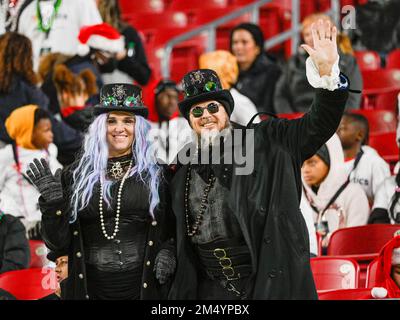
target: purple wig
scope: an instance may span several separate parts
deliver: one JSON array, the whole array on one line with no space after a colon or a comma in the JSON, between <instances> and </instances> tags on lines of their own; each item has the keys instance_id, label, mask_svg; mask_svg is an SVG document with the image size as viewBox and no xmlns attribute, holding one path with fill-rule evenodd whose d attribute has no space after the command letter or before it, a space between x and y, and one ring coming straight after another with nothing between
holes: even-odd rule
<instances>
[{"instance_id":1,"label":"purple wig","mask_svg":"<svg viewBox=\"0 0 400 320\"><path fill-rule=\"evenodd\" d=\"M78 212L85 208L88 204L93 194L93 190L96 183L101 180L103 184L103 198L109 208L111 201L111 186L118 182L105 179L105 175L107 167L108 155L108 145L106 141L106 137L107 125L106 124L107 114L100 114L90 126L84 140L83 154L76 169L73 171L73 181L71 202L72 210L71 223L76 221ZM133 159L134 165L129 173L129 177L135 176L139 178L142 182L146 184L149 190L150 214L154 219L154 210L160 200L158 191L161 177L161 169L157 164L152 145L148 139L149 135L150 125L146 119L140 116L136 116L135 133L135 140L132 145Z\"/></svg>"}]
</instances>

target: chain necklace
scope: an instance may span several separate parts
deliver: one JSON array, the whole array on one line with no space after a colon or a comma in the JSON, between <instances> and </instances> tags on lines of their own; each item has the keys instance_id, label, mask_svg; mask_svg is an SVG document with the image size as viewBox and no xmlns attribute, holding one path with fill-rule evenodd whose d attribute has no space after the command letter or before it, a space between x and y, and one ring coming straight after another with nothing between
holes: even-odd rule
<instances>
[{"instance_id":1,"label":"chain necklace","mask_svg":"<svg viewBox=\"0 0 400 320\"><path fill-rule=\"evenodd\" d=\"M49 33L51 29L60 7L62 0L56 0L55 4L54 5L53 11L50 17L45 24L43 21L43 18L41 13L40 4L39 5L40 0L37 0L36 13L38 20L38 26L39 30L47 34Z\"/></svg>"},{"instance_id":2,"label":"chain necklace","mask_svg":"<svg viewBox=\"0 0 400 320\"><path fill-rule=\"evenodd\" d=\"M189 219L189 215L190 211L189 206L189 202L191 171L191 164L189 166L186 179L185 190L184 202L185 208L185 213L187 233L188 237L192 237L196 234L200 233L199 229L201 225L203 218L204 213L207 207L206 203L207 203L209 193L216 179L213 174L211 174L208 182L204 189L203 196L201 197L201 201L200 208L197 215L192 228L190 228Z\"/></svg>"},{"instance_id":3,"label":"chain necklace","mask_svg":"<svg viewBox=\"0 0 400 320\"><path fill-rule=\"evenodd\" d=\"M125 181L129 174L132 166L133 161L131 159L128 169L122 179L118 190L117 197L117 207L115 219L115 227L113 232L111 236L107 234L105 228L103 212L103 185L100 179L100 191L99 206L100 220L102 232L106 239L110 240L114 239L119 230L119 221L121 202L121 198L123 186L125 182Z\"/></svg>"},{"instance_id":4,"label":"chain necklace","mask_svg":"<svg viewBox=\"0 0 400 320\"><path fill-rule=\"evenodd\" d=\"M114 179L118 180L123 177L124 173L123 166L127 164L132 162L131 160L127 160L125 161L119 161L112 163L112 165L111 169L108 170L108 172Z\"/></svg>"}]
</instances>

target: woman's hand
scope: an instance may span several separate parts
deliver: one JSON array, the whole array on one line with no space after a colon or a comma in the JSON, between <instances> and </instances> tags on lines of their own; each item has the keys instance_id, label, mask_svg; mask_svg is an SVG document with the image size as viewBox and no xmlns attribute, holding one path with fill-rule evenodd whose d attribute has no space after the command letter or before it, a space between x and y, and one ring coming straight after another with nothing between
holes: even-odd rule
<instances>
[{"instance_id":1,"label":"woman's hand","mask_svg":"<svg viewBox=\"0 0 400 320\"><path fill-rule=\"evenodd\" d=\"M41 195L46 202L57 201L63 199L63 193L61 181L61 169L57 170L54 175L52 174L49 166L46 160L43 158L39 160L35 158L33 162L29 164L29 169L25 172L29 178L39 191Z\"/></svg>"},{"instance_id":2,"label":"woman's hand","mask_svg":"<svg viewBox=\"0 0 400 320\"><path fill-rule=\"evenodd\" d=\"M325 75L329 76L331 74L332 68L334 64L339 57L337 47L337 28L331 25L330 21L323 22L322 18L317 22L312 24L311 29L313 40L313 48L305 44L300 46L309 54L315 65L318 69L321 77Z\"/></svg>"},{"instance_id":3,"label":"woman's hand","mask_svg":"<svg viewBox=\"0 0 400 320\"><path fill-rule=\"evenodd\" d=\"M155 276L161 285L162 284L166 283L170 277L174 274L176 266L176 259L174 255L170 250L166 249L161 249L163 250L160 250L155 259L155 263L153 271L155 271Z\"/></svg>"}]
</instances>

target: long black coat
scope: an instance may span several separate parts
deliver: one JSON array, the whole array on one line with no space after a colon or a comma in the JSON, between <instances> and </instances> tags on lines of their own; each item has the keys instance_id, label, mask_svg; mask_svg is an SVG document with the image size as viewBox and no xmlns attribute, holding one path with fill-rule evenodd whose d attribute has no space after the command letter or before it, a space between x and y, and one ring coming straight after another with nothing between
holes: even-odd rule
<instances>
[{"instance_id":1,"label":"long black coat","mask_svg":"<svg viewBox=\"0 0 400 320\"><path fill-rule=\"evenodd\" d=\"M56 251L68 248L68 255L69 259L68 264L68 278L61 283L62 299L69 300L78 300L89 299L87 289L85 259L85 254L83 246L83 241L78 212L78 218L74 223L70 224L69 219L71 213L68 200L62 200L57 202L47 203L40 196L39 203L42 214L42 235L47 247L51 250ZM169 211L168 206L169 202L168 197L167 186L163 183L159 192L161 201L154 213L155 217L153 221L149 219L149 225L146 243L140 299L161 299L166 298L169 283L160 287L153 271L155 256L163 247L174 251L174 220L167 216ZM72 166L63 169L62 179L64 194L64 199L68 199L71 193L70 188L72 184Z\"/></svg>"},{"instance_id":2,"label":"long black coat","mask_svg":"<svg viewBox=\"0 0 400 320\"><path fill-rule=\"evenodd\" d=\"M274 112L274 104L273 97L276 84L281 74L281 71L279 66L265 54L260 54L249 69L245 71L240 71L237 82L235 86L238 91L249 98L255 105L258 112Z\"/></svg>"},{"instance_id":3,"label":"long black coat","mask_svg":"<svg viewBox=\"0 0 400 320\"><path fill-rule=\"evenodd\" d=\"M261 122L254 129L255 147L254 172L249 175L237 175L221 170L219 179L228 179L230 173L232 178L230 186L229 203L238 221L251 254L253 272L250 277L254 282L254 288L245 288L251 299L316 299L317 296L309 261L309 243L306 225L299 208L301 196L301 175L300 171L303 161L310 157L332 136L339 124L348 95L347 91L331 91L318 89L311 110L303 118L294 120L278 119ZM196 299L197 281L196 268L186 233L184 205L184 193L187 165L178 169L171 182L172 204L177 223L177 272L169 295L169 299Z\"/></svg>"}]
</instances>

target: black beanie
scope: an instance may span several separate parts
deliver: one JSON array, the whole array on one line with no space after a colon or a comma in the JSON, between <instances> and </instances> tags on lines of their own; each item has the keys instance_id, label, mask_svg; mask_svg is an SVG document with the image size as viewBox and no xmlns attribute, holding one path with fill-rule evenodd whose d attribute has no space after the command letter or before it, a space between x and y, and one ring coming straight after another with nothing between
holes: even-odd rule
<instances>
[{"instance_id":1,"label":"black beanie","mask_svg":"<svg viewBox=\"0 0 400 320\"><path fill-rule=\"evenodd\" d=\"M320 157L323 162L329 167L330 167L330 158L328 149L325 143L316 153L316 155Z\"/></svg>"},{"instance_id":2,"label":"black beanie","mask_svg":"<svg viewBox=\"0 0 400 320\"><path fill-rule=\"evenodd\" d=\"M252 36L256 44L260 49L262 52L264 48L264 36L262 31L258 25L251 23L242 23L233 28L231 32L230 37L230 48L232 52L232 43L233 33L238 30L242 29L248 31Z\"/></svg>"}]
</instances>

